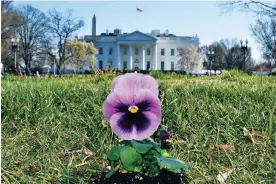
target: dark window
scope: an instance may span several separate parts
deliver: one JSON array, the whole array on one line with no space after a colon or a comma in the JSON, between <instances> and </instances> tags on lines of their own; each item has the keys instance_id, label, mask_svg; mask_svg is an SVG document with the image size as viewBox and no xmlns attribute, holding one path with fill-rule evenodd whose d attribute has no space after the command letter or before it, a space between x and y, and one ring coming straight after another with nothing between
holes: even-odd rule
<instances>
[{"instance_id":1,"label":"dark window","mask_svg":"<svg viewBox=\"0 0 276 184\"><path fill-rule=\"evenodd\" d=\"M171 62L171 71L174 71L174 62Z\"/></svg>"},{"instance_id":2,"label":"dark window","mask_svg":"<svg viewBox=\"0 0 276 184\"><path fill-rule=\"evenodd\" d=\"M113 48L109 48L109 55L112 55L113 51Z\"/></svg>"},{"instance_id":3,"label":"dark window","mask_svg":"<svg viewBox=\"0 0 276 184\"><path fill-rule=\"evenodd\" d=\"M103 61L99 61L99 69L103 69Z\"/></svg>"},{"instance_id":4,"label":"dark window","mask_svg":"<svg viewBox=\"0 0 276 184\"><path fill-rule=\"evenodd\" d=\"M139 48L135 48L135 55L139 55Z\"/></svg>"},{"instance_id":5,"label":"dark window","mask_svg":"<svg viewBox=\"0 0 276 184\"><path fill-rule=\"evenodd\" d=\"M161 49L161 55L164 56L165 54L165 49Z\"/></svg>"},{"instance_id":6,"label":"dark window","mask_svg":"<svg viewBox=\"0 0 276 184\"><path fill-rule=\"evenodd\" d=\"M150 61L147 61L147 70L151 69L150 68Z\"/></svg>"},{"instance_id":7,"label":"dark window","mask_svg":"<svg viewBox=\"0 0 276 184\"><path fill-rule=\"evenodd\" d=\"M162 61L161 64L161 70L164 71L164 61Z\"/></svg>"},{"instance_id":8,"label":"dark window","mask_svg":"<svg viewBox=\"0 0 276 184\"><path fill-rule=\"evenodd\" d=\"M171 56L174 56L174 49L171 49Z\"/></svg>"},{"instance_id":9,"label":"dark window","mask_svg":"<svg viewBox=\"0 0 276 184\"><path fill-rule=\"evenodd\" d=\"M138 71L139 69L138 65L137 67L136 65L135 70Z\"/></svg>"},{"instance_id":10,"label":"dark window","mask_svg":"<svg viewBox=\"0 0 276 184\"><path fill-rule=\"evenodd\" d=\"M203 67L207 68L208 66L208 65L207 61L204 61L203 63Z\"/></svg>"},{"instance_id":11,"label":"dark window","mask_svg":"<svg viewBox=\"0 0 276 184\"><path fill-rule=\"evenodd\" d=\"M150 55L150 48L148 48L147 51L147 55Z\"/></svg>"},{"instance_id":12,"label":"dark window","mask_svg":"<svg viewBox=\"0 0 276 184\"><path fill-rule=\"evenodd\" d=\"M99 48L99 54L102 55L103 53L103 48Z\"/></svg>"},{"instance_id":13,"label":"dark window","mask_svg":"<svg viewBox=\"0 0 276 184\"><path fill-rule=\"evenodd\" d=\"M125 47L123 50L123 54L126 55L127 55L127 49Z\"/></svg>"},{"instance_id":14,"label":"dark window","mask_svg":"<svg viewBox=\"0 0 276 184\"><path fill-rule=\"evenodd\" d=\"M127 61L124 61L123 64L123 69L126 70L127 70Z\"/></svg>"}]
</instances>

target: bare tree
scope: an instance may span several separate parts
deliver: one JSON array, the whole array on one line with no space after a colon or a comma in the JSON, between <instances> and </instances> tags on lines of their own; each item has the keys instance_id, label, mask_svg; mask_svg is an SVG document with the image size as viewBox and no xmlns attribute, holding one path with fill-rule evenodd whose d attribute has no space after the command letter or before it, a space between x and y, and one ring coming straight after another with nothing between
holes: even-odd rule
<instances>
[{"instance_id":1,"label":"bare tree","mask_svg":"<svg viewBox=\"0 0 276 184\"><path fill-rule=\"evenodd\" d=\"M222 8L224 10L227 12L231 12L234 10L245 11L249 11L253 12L258 15L263 15L276 16L276 2L275 0L271 1L250 0L239 0L237 1L232 1L224 2L219 4Z\"/></svg>"},{"instance_id":2,"label":"bare tree","mask_svg":"<svg viewBox=\"0 0 276 184\"><path fill-rule=\"evenodd\" d=\"M256 14L258 17L255 25L251 25L250 28L254 38L259 42L262 48L262 56L268 61L272 61L275 65L276 63L276 49L275 37L276 8L276 2L275 0L267 1L253 0L249 0L245 1L240 0L238 1L232 1L220 3L220 5L224 11L229 12L231 12L235 10L244 11L250 11Z\"/></svg>"},{"instance_id":3,"label":"bare tree","mask_svg":"<svg viewBox=\"0 0 276 184\"><path fill-rule=\"evenodd\" d=\"M13 8L12 5L12 1L4 1L2 0L1 3L1 42L2 44L6 42L4 41L10 41L9 39L13 36L14 36L16 30L20 24L20 17L17 13Z\"/></svg>"},{"instance_id":4,"label":"bare tree","mask_svg":"<svg viewBox=\"0 0 276 184\"><path fill-rule=\"evenodd\" d=\"M180 58L177 62L177 66L179 70L181 70L189 72L189 73L193 71L200 63L201 56L200 55L198 52L197 48L194 46L182 46L177 48L178 53L178 57L180 57Z\"/></svg>"},{"instance_id":5,"label":"bare tree","mask_svg":"<svg viewBox=\"0 0 276 184\"><path fill-rule=\"evenodd\" d=\"M239 43L238 39L234 38L235 39L231 39L225 38L227 39L222 39L218 41L213 42L210 46L202 46L201 49L201 53L206 59L204 60L208 62L205 64L215 70L230 69L242 69L244 61L244 55L241 51L240 43ZM249 46L248 49L246 53L245 60L246 67L252 66L253 62L253 61L251 57L251 49ZM214 51L214 56L213 54L212 58L208 58L207 52L211 50Z\"/></svg>"},{"instance_id":6,"label":"bare tree","mask_svg":"<svg viewBox=\"0 0 276 184\"><path fill-rule=\"evenodd\" d=\"M48 19L43 12L35 8L30 5L27 5L22 7L22 8L18 10L18 13L22 18L21 26L19 28L17 32L20 38L20 55L23 60L25 64L26 69L26 73L29 74L30 72L31 63L32 63L34 57L38 56L43 51L42 46L45 41L45 40L49 40L48 35L48 24L49 20Z\"/></svg>"},{"instance_id":7,"label":"bare tree","mask_svg":"<svg viewBox=\"0 0 276 184\"><path fill-rule=\"evenodd\" d=\"M12 59L13 57L11 51L11 38L14 37L15 33L17 29L20 24L21 18L13 8L12 5L12 1L4 1L2 0L1 3L1 61L4 65L5 68L10 68L14 69L14 65Z\"/></svg>"},{"instance_id":8,"label":"bare tree","mask_svg":"<svg viewBox=\"0 0 276 184\"><path fill-rule=\"evenodd\" d=\"M276 65L276 18L270 17L263 17L263 16L257 19L255 24L250 26L250 30L252 31L253 36L258 42L261 46L263 53L263 58L271 62L275 65Z\"/></svg>"},{"instance_id":9,"label":"bare tree","mask_svg":"<svg viewBox=\"0 0 276 184\"><path fill-rule=\"evenodd\" d=\"M52 31L54 36L57 40L57 44L58 56L59 56L56 63L58 71L59 75L60 74L61 68L65 63L71 56L67 53L65 47L66 39L70 38L74 32L78 30L82 27L84 26L84 21L76 18L72 16L72 10L69 10L66 15L59 12L58 12L54 9L48 12L50 20L50 25L51 33Z\"/></svg>"}]
</instances>

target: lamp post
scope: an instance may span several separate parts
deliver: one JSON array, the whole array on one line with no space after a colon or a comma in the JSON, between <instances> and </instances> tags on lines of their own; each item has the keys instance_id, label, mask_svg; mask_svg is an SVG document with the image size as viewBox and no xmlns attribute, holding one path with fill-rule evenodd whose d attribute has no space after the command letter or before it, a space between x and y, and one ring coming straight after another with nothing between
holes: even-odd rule
<instances>
[{"instance_id":1,"label":"lamp post","mask_svg":"<svg viewBox=\"0 0 276 184\"><path fill-rule=\"evenodd\" d=\"M209 49L209 51L207 53L209 60L209 66L210 74L211 76L212 62L213 57L214 59L215 52L211 49Z\"/></svg>"},{"instance_id":2,"label":"lamp post","mask_svg":"<svg viewBox=\"0 0 276 184\"><path fill-rule=\"evenodd\" d=\"M276 65L276 34L274 33L272 37L272 43L273 41L272 46L272 50L273 48L272 53L272 58L275 62L275 67Z\"/></svg>"},{"instance_id":3,"label":"lamp post","mask_svg":"<svg viewBox=\"0 0 276 184\"><path fill-rule=\"evenodd\" d=\"M246 57L246 53L248 50L248 46L247 46L248 44L248 40L246 38L245 42L245 45L243 45L243 40L240 40L241 48L241 52L245 53L244 54L243 69L245 73L245 67Z\"/></svg>"},{"instance_id":4,"label":"lamp post","mask_svg":"<svg viewBox=\"0 0 276 184\"><path fill-rule=\"evenodd\" d=\"M17 37L16 39L14 38L11 39L11 44L12 52L14 52L14 61L15 71L17 71L16 64L16 52L18 51L19 47L19 40Z\"/></svg>"},{"instance_id":5,"label":"lamp post","mask_svg":"<svg viewBox=\"0 0 276 184\"><path fill-rule=\"evenodd\" d=\"M56 49L52 49L52 51L54 58L54 62L53 69L54 67L53 71L55 77L55 59L57 54L57 50Z\"/></svg>"}]
</instances>

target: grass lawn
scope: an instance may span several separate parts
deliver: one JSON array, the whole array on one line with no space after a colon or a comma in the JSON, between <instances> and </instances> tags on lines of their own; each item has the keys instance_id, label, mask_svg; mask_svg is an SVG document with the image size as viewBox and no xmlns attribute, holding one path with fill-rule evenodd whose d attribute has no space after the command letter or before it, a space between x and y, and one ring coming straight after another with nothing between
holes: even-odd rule
<instances>
[{"instance_id":1,"label":"grass lawn","mask_svg":"<svg viewBox=\"0 0 276 184\"><path fill-rule=\"evenodd\" d=\"M276 183L276 77L263 77L242 75L232 72L211 78L207 77L191 77L168 74L164 75L157 72L152 75L158 79L161 92L160 96L162 104L162 124L166 125L172 134L172 145L171 154L176 158L184 161L190 166L186 173L194 183L212 183L219 173L234 169L225 183ZM113 144L117 144L118 138L111 131L102 115L102 105L110 90L113 74L106 76L82 76L58 78L49 78L9 77L2 79L1 123L2 133L1 139L2 183L86 183L89 177L99 175L107 165L105 153ZM243 127L251 131L260 131L261 135L244 136ZM232 150L218 148L216 145L228 145Z\"/></svg>"}]
</instances>

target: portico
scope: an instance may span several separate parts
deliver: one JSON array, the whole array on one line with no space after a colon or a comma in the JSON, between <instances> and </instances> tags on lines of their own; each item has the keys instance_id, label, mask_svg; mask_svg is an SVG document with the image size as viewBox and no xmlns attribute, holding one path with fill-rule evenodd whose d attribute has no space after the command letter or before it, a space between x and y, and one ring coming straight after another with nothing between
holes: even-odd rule
<instances>
[{"instance_id":1,"label":"portico","mask_svg":"<svg viewBox=\"0 0 276 184\"><path fill-rule=\"evenodd\" d=\"M118 68L121 69L140 69L144 70L149 69L149 65L151 69L157 69L157 46L156 41L157 39L148 35L142 33L138 31L136 31L130 34L124 35L123 35L117 38L117 50L116 54L117 56Z\"/></svg>"}]
</instances>

